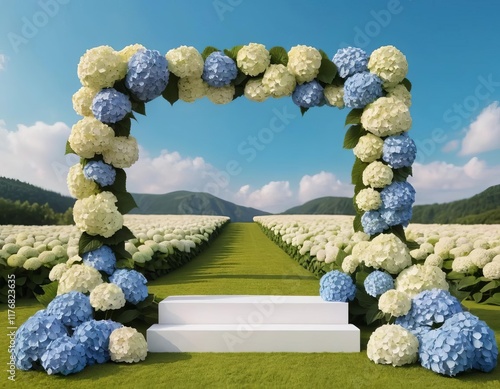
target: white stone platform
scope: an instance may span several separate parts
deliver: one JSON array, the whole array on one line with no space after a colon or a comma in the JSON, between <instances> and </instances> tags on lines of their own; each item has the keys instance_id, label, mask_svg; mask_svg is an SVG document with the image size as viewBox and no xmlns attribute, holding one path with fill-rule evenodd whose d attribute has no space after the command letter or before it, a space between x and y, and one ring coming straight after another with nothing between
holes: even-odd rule
<instances>
[{"instance_id":1,"label":"white stone platform","mask_svg":"<svg viewBox=\"0 0 500 389\"><path fill-rule=\"evenodd\" d=\"M159 323L149 328L147 332L148 351L153 352L360 352L360 330L348 322L348 303L325 302L318 296L258 296L214 295L212 296L172 296L165 299L159 304Z\"/></svg>"}]
</instances>

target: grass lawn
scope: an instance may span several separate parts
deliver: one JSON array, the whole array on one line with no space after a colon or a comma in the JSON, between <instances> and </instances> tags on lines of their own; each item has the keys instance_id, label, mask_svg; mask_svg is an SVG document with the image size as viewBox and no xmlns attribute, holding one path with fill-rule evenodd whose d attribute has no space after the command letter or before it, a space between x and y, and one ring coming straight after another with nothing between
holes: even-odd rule
<instances>
[{"instance_id":1,"label":"grass lawn","mask_svg":"<svg viewBox=\"0 0 500 389\"><path fill-rule=\"evenodd\" d=\"M362 327L362 352L349 354L337 353L302 354L298 353L193 353L149 354L146 361L133 365L109 363L87 367L80 373L66 377L49 376L43 372L29 371L17 371L15 384L7 380L8 374L3 367L0 378L1 387L31 388L97 388L254 388L404 388L500 388L500 370L498 366L491 374L473 372L460 375L455 378L443 377L417 365L396 368L372 363L366 356L366 345L371 329ZM239 294L318 295L318 280L289 257L262 233L256 223L231 223L206 251L182 268L150 283L150 291L160 296L198 294ZM486 306L467 303L472 312L488 323L496 333L497 343L500 343L500 307ZM17 302L16 321L18 326L42 306L36 300L22 300ZM8 337L3 335L0 339L0 364L5 367L8 359ZM5 328L7 327L7 312L3 306L0 311Z\"/></svg>"}]
</instances>

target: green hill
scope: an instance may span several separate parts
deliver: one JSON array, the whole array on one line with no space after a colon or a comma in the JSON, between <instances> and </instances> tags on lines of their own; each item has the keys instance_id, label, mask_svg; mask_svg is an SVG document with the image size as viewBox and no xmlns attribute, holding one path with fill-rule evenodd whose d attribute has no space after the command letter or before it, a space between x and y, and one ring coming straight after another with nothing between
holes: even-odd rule
<instances>
[{"instance_id":1,"label":"green hill","mask_svg":"<svg viewBox=\"0 0 500 389\"><path fill-rule=\"evenodd\" d=\"M320 214L327 215L331 214L338 215L355 215L355 211L352 200L351 198L341 197L334 197L328 196L326 197L318 198L307 202L302 205L291 208L282 213L285 214Z\"/></svg>"}]
</instances>

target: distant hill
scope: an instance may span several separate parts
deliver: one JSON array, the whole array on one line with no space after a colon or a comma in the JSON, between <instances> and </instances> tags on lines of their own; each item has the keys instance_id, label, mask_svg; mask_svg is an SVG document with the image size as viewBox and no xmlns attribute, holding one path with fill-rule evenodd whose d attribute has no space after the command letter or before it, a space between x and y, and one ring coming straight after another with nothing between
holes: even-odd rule
<instances>
[{"instance_id":1,"label":"distant hill","mask_svg":"<svg viewBox=\"0 0 500 389\"><path fill-rule=\"evenodd\" d=\"M268 215L269 213L252 208L244 207L221 199L207 193L198 193L186 191L177 191L166 194L132 194L139 208L131 211L130 214L184 214L207 215L215 215L228 216L234 222L248 222L252 221L254 216Z\"/></svg>"},{"instance_id":2,"label":"distant hill","mask_svg":"<svg viewBox=\"0 0 500 389\"><path fill-rule=\"evenodd\" d=\"M331 214L338 215L356 215L355 210L353 205L352 198L342 197L334 197L328 196L326 197L318 198L307 202L302 205L291 208L282 213L285 214L320 214L327 215Z\"/></svg>"}]
</instances>

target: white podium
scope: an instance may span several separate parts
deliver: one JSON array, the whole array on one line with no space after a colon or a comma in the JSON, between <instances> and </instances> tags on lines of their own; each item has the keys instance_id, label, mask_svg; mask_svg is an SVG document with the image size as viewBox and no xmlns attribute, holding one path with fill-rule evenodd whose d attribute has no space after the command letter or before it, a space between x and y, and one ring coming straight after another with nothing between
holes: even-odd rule
<instances>
[{"instance_id":1,"label":"white podium","mask_svg":"<svg viewBox=\"0 0 500 389\"><path fill-rule=\"evenodd\" d=\"M152 325L147 331L148 352L360 352L360 330L348 322L348 303L325 302L318 296L269 296L247 295L206 295L204 296L172 296L165 299L159 304L159 324Z\"/></svg>"}]
</instances>

